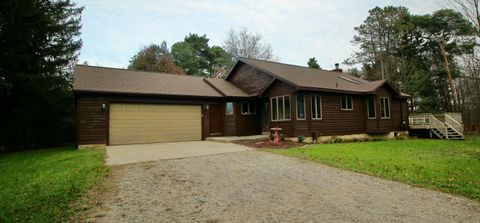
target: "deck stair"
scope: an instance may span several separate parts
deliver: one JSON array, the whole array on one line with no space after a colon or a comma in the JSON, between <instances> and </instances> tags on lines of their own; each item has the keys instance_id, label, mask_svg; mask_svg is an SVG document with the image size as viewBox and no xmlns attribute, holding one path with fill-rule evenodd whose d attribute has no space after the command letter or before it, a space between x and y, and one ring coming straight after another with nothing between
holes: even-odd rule
<instances>
[{"instance_id":1,"label":"deck stair","mask_svg":"<svg viewBox=\"0 0 480 223\"><path fill-rule=\"evenodd\" d=\"M425 129L430 131L430 138L434 136L441 139L464 139L464 128L461 116L461 113L453 113L437 114L426 113L422 114L415 114L409 115L409 129Z\"/></svg>"}]
</instances>

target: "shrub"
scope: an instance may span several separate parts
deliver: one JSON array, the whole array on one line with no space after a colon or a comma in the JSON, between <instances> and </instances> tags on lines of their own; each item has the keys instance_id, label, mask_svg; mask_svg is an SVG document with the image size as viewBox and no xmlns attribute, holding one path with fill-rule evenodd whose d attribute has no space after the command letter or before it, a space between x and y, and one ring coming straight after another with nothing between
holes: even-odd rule
<instances>
[{"instance_id":1,"label":"shrub","mask_svg":"<svg viewBox=\"0 0 480 223\"><path fill-rule=\"evenodd\" d=\"M341 143L345 141L341 138L337 137L336 137L334 143Z\"/></svg>"},{"instance_id":2,"label":"shrub","mask_svg":"<svg viewBox=\"0 0 480 223\"><path fill-rule=\"evenodd\" d=\"M303 143L305 139L306 138L302 135L298 135L300 136L297 136L298 142Z\"/></svg>"},{"instance_id":3,"label":"shrub","mask_svg":"<svg viewBox=\"0 0 480 223\"><path fill-rule=\"evenodd\" d=\"M332 137L326 141L327 143L332 144L337 143L341 143L345 141L341 138L333 136L334 137Z\"/></svg>"}]
</instances>

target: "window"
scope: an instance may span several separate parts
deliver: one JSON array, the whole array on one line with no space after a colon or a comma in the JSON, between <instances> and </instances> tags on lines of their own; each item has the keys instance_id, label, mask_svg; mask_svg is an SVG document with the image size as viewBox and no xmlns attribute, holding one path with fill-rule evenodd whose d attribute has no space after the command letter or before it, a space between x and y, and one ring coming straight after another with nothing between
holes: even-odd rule
<instances>
[{"instance_id":1,"label":"window","mask_svg":"<svg viewBox=\"0 0 480 223\"><path fill-rule=\"evenodd\" d=\"M381 117L382 119L386 119L390 118L390 105L389 98L387 97L381 97L380 100L380 107Z\"/></svg>"},{"instance_id":2,"label":"window","mask_svg":"<svg viewBox=\"0 0 480 223\"><path fill-rule=\"evenodd\" d=\"M226 115L233 115L234 113L234 106L233 102L227 102L226 105Z\"/></svg>"},{"instance_id":3,"label":"window","mask_svg":"<svg viewBox=\"0 0 480 223\"><path fill-rule=\"evenodd\" d=\"M368 118L370 119L374 119L376 118L375 101L375 96L369 96L367 99L367 108Z\"/></svg>"},{"instance_id":4,"label":"window","mask_svg":"<svg viewBox=\"0 0 480 223\"><path fill-rule=\"evenodd\" d=\"M301 94L297 94L299 95L296 95L296 108L297 120L305 120L305 95Z\"/></svg>"},{"instance_id":5,"label":"window","mask_svg":"<svg viewBox=\"0 0 480 223\"><path fill-rule=\"evenodd\" d=\"M322 112L321 99L320 95L312 95L311 97L312 119L322 119Z\"/></svg>"},{"instance_id":6,"label":"window","mask_svg":"<svg viewBox=\"0 0 480 223\"><path fill-rule=\"evenodd\" d=\"M256 114L256 107L254 102L242 102L241 105L241 114L244 115L249 115Z\"/></svg>"},{"instance_id":7,"label":"window","mask_svg":"<svg viewBox=\"0 0 480 223\"><path fill-rule=\"evenodd\" d=\"M285 96L273 97L271 99L271 103L272 109L271 107L272 117L272 121L277 121L290 120L290 96L286 95Z\"/></svg>"},{"instance_id":8,"label":"window","mask_svg":"<svg viewBox=\"0 0 480 223\"><path fill-rule=\"evenodd\" d=\"M351 96L342 96L341 99L341 110L353 110L353 100Z\"/></svg>"}]
</instances>

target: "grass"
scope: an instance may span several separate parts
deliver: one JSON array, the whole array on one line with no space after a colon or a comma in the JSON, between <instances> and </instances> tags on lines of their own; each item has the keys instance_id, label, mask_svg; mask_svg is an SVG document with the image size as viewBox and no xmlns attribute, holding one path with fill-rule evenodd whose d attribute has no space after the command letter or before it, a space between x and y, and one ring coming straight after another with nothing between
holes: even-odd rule
<instances>
[{"instance_id":1,"label":"grass","mask_svg":"<svg viewBox=\"0 0 480 223\"><path fill-rule=\"evenodd\" d=\"M462 141L425 139L407 140L395 140L371 142L315 145L305 148L298 148L283 150L269 150L276 153L309 160L332 166L402 182L417 186L462 195L480 202L480 136L471 136Z\"/></svg>"},{"instance_id":2,"label":"grass","mask_svg":"<svg viewBox=\"0 0 480 223\"><path fill-rule=\"evenodd\" d=\"M97 184L100 179L108 173L109 169L104 166L103 162L105 155L105 150L95 149L78 150L70 147L68 148L59 148L0 154L0 222L66 222L72 214L79 209L78 205L71 205L75 202L79 200L84 193Z\"/></svg>"}]
</instances>

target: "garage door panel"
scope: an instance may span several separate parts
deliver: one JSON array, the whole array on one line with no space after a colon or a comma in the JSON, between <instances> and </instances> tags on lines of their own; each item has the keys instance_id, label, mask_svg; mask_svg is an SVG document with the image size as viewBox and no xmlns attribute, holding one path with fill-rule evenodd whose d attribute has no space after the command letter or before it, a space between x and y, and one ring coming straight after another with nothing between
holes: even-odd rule
<instances>
[{"instance_id":1,"label":"garage door panel","mask_svg":"<svg viewBox=\"0 0 480 223\"><path fill-rule=\"evenodd\" d=\"M201 140L201 106L187 105L164 105L142 104L110 104L110 120L109 137L111 145L160 142L179 141Z\"/></svg>"}]
</instances>

